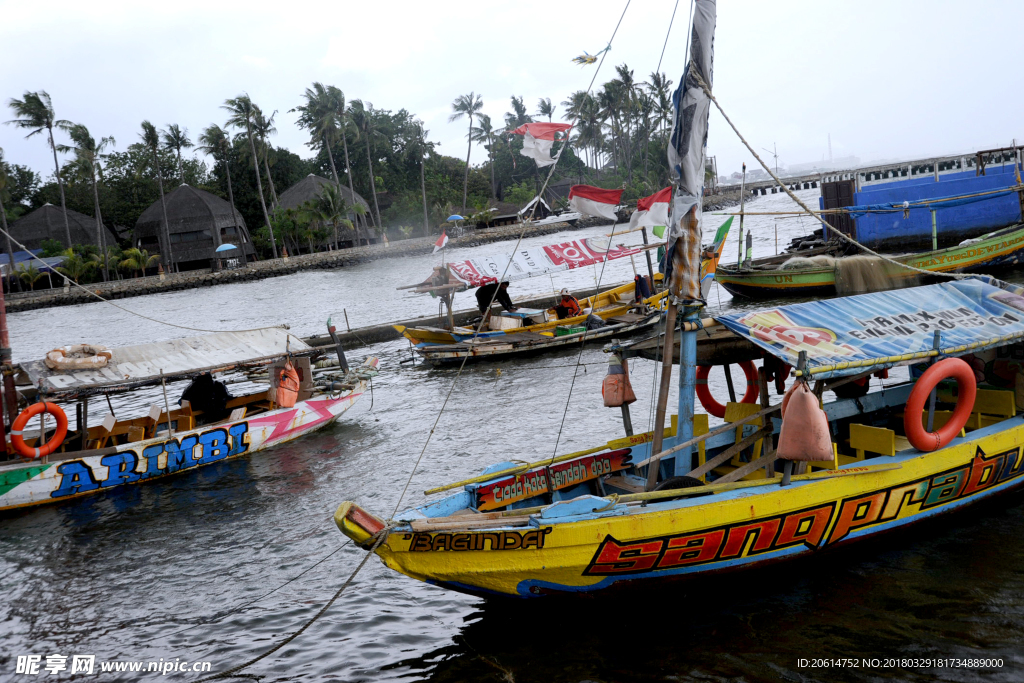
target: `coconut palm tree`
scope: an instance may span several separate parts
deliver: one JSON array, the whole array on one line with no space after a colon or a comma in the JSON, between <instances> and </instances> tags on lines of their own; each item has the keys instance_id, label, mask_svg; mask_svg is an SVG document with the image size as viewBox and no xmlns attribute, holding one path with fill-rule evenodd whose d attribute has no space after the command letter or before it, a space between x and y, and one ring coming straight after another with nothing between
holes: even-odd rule
<instances>
[{"instance_id":1,"label":"coconut palm tree","mask_svg":"<svg viewBox=\"0 0 1024 683\"><path fill-rule=\"evenodd\" d=\"M478 115L483 106L482 98L471 91L468 95L460 95L452 104L453 113L449 117L449 122L457 121L464 116L468 118L469 125L467 135L468 144L466 166L464 180L464 189L462 205L462 213L465 213L467 200L469 166L472 146L473 142L472 138L473 118Z\"/></svg>"},{"instance_id":2,"label":"coconut palm tree","mask_svg":"<svg viewBox=\"0 0 1024 683\"><path fill-rule=\"evenodd\" d=\"M366 151L370 178L371 192L373 196L375 213L375 223L377 230L381 229L380 214L370 149L371 139L380 135L375 127L372 116L373 108L372 103L362 101L358 99L352 101L347 110L348 116L357 133L364 138L366 145Z\"/></svg>"},{"instance_id":3,"label":"coconut palm tree","mask_svg":"<svg viewBox=\"0 0 1024 683\"><path fill-rule=\"evenodd\" d=\"M493 143L494 131L490 117L486 114L478 114L478 127L472 128L471 137L472 141L484 144L488 152L490 163L492 198L496 199L496 191L494 163L495 151L495 147Z\"/></svg>"},{"instance_id":4,"label":"coconut palm tree","mask_svg":"<svg viewBox=\"0 0 1024 683\"><path fill-rule=\"evenodd\" d=\"M425 181L425 163L427 150L425 140L426 131L423 122L416 119L413 123L418 138L411 151L415 152L419 158L422 200L423 204L424 220L424 236L429 235L429 220L427 199ZM492 169L492 186L493 184L493 167Z\"/></svg>"},{"instance_id":5,"label":"coconut palm tree","mask_svg":"<svg viewBox=\"0 0 1024 683\"><path fill-rule=\"evenodd\" d=\"M34 290L35 283L39 280L46 274L36 268L34 264L31 263L26 266L24 263L20 264L16 272L21 280L25 283L29 285L30 289Z\"/></svg>"},{"instance_id":6,"label":"coconut palm tree","mask_svg":"<svg viewBox=\"0 0 1024 683\"><path fill-rule=\"evenodd\" d=\"M306 210L306 215L310 220L312 228L324 231L331 231L327 234L333 234L335 244L338 244L338 229L348 210L347 204L341 194L340 189L337 185L326 184L322 187L317 197ZM314 250L310 241L310 252Z\"/></svg>"},{"instance_id":7,"label":"coconut palm tree","mask_svg":"<svg viewBox=\"0 0 1024 683\"><path fill-rule=\"evenodd\" d=\"M160 141L159 134L154 125L145 119L141 124L142 132L140 136L143 142L151 151L154 169L157 175L163 220L163 243L162 248L167 255L168 268L173 268L173 251L171 245L168 220L163 185L162 171L159 161L159 147Z\"/></svg>"},{"instance_id":8,"label":"coconut palm tree","mask_svg":"<svg viewBox=\"0 0 1024 683\"><path fill-rule=\"evenodd\" d=\"M106 258L105 230L103 225L98 192L98 179L102 179L103 168L100 162L107 156L103 151L117 143L112 136L102 138L98 144L85 126L81 124L61 125L71 139L73 145L58 145L57 148L61 153L74 153L73 168L78 177L90 181L93 191L96 228L96 242L99 253L104 256L103 271L104 281L109 280L109 263ZM78 282L77 278L71 278Z\"/></svg>"},{"instance_id":9,"label":"coconut palm tree","mask_svg":"<svg viewBox=\"0 0 1024 683\"><path fill-rule=\"evenodd\" d=\"M159 263L161 258L159 254L150 254L147 250L133 247L124 251L122 255L123 259L119 262L118 266L134 274L143 275L145 270Z\"/></svg>"},{"instance_id":10,"label":"coconut palm tree","mask_svg":"<svg viewBox=\"0 0 1024 683\"><path fill-rule=\"evenodd\" d=\"M3 158L3 151L0 147L0 226L3 230L6 244L6 248L8 259L9 290L13 292L16 285L20 292L20 279L14 276L14 251L8 228L6 212L4 205L5 202L10 201L11 197L9 187L11 183L9 170L7 165Z\"/></svg>"},{"instance_id":11,"label":"coconut palm tree","mask_svg":"<svg viewBox=\"0 0 1024 683\"><path fill-rule=\"evenodd\" d=\"M255 106L255 112L253 128L260 142L260 147L261 151L271 197L271 211L275 211L278 204L278 199L272 177L270 171L269 159L271 151L271 147L267 144L267 137L276 133L276 127L274 125L274 119L277 113L276 109L269 117L266 117L258 106Z\"/></svg>"},{"instance_id":12,"label":"coconut palm tree","mask_svg":"<svg viewBox=\"0 0 1024 683\"><path fill-rule=\"evenodd\" d=\"M8 105L15 113L18 118L5 122L30 131L26 139L46 131L48 136L48 141L52 151L55 167L55 175L59 186L66 233L66 245L69 249L72 245L72 241L66 206L65 191L60 172L60 168L57 157L57 149L54 139L53 128L69 123L63 120L55 120L55 115L50 96L43 90L36 92L26 91L22 100L14 98L9 100Z\"/></svg>"},{"instance_id":13,"label":"coconut palm tree","mask_svg":"<svg viewBox=\"0 0 1024 683\"><path fill-rule=\"evenodd\" d=\"M184 185L183 165L181 149L189 149L194 146L189 137L187 128L183 130L176 124L169 124L166 131L161 131L164 149L175 152L177 158L179 175L179 181Z\"/></svg>"},{"instance_id":14,"label":"coconut palm tree","mask_svg":"<svg viewBox=\"0 0 1024 683\"><path fill-rule=\"evenodd\" d=\"M224 165L228 187L229 201L232 211L232 216L237 235L241 235L240 224L233 200L233 189L231 177L229 160L232 147L229 133L216 124L210 124L198 138L200 145L196 149L202 153L210 155L217 161L222 161ZM214 248L221 246L221 239L220 230L214 230ZM215 259L215 264L219 267L219 259Z\"/></svg>"},{"instance_id":15,"label":"coconut palm tree","mask_svg":"<svg viewBox=\"0 0 1024 683\"><path fill-rule=\"evenodd\" d=\"M55 269L78 284L80 279L89 274L96 266L98 262L88 261L78 254L69 249L65 252L62 264Z\"/></svg>"},{"instance_id":16,"label":"coconut palm tree","mask_svg":"<svg viewBox=\"0 0 1024 683\"><path fill-rule=\"evenodd\" d=\"M256 175L258 193L266 225L270 234L273 257L278 259L278 252L274 235L264 197L263 192L253 130L254 121L257 108L252 102L248 95L244 93L238 97L226 100L222 108L228 111L231 115L227 121L227 125L245 129L250 145L252 158Z\"/></svg>"},{"instance_id":17,"label":"coconut palm tree","mask_svg":"<svg viewBox=\"0 0 1024 683\"><path fill-rule=\"evenodd\" d=\"M513 95L510 99L513 111L505 113L505 121L507 130L513 130L524 124L533 122L532 117L526 113L526 106L522 97L518 97Z\"/></svg>"},{"instance_id":18,"label":"coconut palm tree","mask_svg":"<svg viewBox=\"0 0 1024 683\"><path fill-rule=\"evenodd\" d=\"M551 98L540 98L538 102L538 112L536 116L541 117L546 116L550 123L558 106L552 104Z\"/></svg>"}]
</instances>

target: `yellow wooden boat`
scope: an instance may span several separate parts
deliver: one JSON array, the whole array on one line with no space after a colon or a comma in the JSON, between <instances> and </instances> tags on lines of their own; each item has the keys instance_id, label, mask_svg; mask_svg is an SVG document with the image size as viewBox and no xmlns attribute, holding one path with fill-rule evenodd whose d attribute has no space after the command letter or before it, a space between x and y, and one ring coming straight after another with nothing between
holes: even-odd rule
<instances>
[{"instance_id":1,"label":"yellow wooden boat","mask_svg":"<svg viewBox=\"0 0 1024 683\"><path fill-rule=\"evenodd\" d=\"M397 572L450 589L484 595L534 596L547 594L591 592L619 585L755 567L765 563L796 558L894 530L1015 488L1024 480L1024 420L1019 415L1013 386L1024 348L1024 288L981 278L724 316L718 322L793 366L803 351L801 376L820 381L817 392L891 367L964 357L984 376L972 400L969 387L937 391L933 415L908 413L907 403L932 391L927 375L861 396L824 404L835 448L832 461L812 463L808 472L794 474L786 487L775 469L774 441L782 422L764 395L760 405L729 404L726 425L709 431L706 416L695 415L691 436L677 434L677 424L666 430L661 450L651 459L653 432L615 440L589 450L531 464L501 463L475 478L432 491L449 495L383 521L349 501L340 506L334 519L341 530ZM955 428L947 444L929 450L919 440L930 418L936 433ZM962 429L952 420L966 414Z\"/></svg>"}]
</instances>

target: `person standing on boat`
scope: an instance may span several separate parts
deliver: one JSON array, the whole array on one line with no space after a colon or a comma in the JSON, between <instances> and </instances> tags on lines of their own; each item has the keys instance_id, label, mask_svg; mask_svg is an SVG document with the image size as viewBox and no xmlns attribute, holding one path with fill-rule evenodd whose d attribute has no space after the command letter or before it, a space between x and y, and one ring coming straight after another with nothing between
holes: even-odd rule
<instances>
[{"instance_id":1,"label":"person standing on boat","mask_svg":"<svg viewBox=\"0 0 1024 683\"><path fill-rule=\"evenodd\" d=\"M488 313L492 301L499 303L506 311L512 312L518 309L513 304L507 290L509 283L505 281L487 284L482 286L477 289L475 294L480 312L485 315Z\"/></svg>"},{"instance_id":2,"label":"person standing on boat","mask_svg":"<svg viewBox=\"0 0 1024 683\"><path fill-rule=\"evenodd\" d=\"M554 308L559 319L574 317L582 314L582 310L577 299L570 293L568 289L563 288L560 293L560 299Z\"/></svg>"}]
</instances>

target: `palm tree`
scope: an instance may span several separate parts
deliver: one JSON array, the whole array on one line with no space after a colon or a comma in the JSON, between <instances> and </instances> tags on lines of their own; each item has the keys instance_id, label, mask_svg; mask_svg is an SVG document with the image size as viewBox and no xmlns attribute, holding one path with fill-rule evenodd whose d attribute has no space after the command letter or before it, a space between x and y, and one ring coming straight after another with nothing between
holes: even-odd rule
<instances>
[{"instance_id":1,"label":"palm tree","mask_svg":"<svg viewBox=\"0 0 1024 683\"><path fill-rule=\"evenodd\" d=\"M89 181L92 185L96 226L96 242L98 250L104 257L103 269L104 281L109 280L109 264L106 258L105 231L103 225L98 192L98 178L101 179L103 170L101 160L105 158L104 150L117 144L113 137L104 137L97 143L85 126L81 124L61 125L72 141L73 145L58 145L57 150L63 153L73 152L75 157L73 167L78 176ZM77 278L73 278L77 283Z\"/></svg>"},{"instance_id":2,"label":"palm tree","mask_svg":"<svg viewBox=\"0 0 1024 683\"><path fill-rule=\"evenodd\" d=\"M232 147L229 133L216 124L210 124L197 139L200 144L196 149L202 153L210 155L217 161L222 161L224 165L228 187L229 201L232 211L232 216L236 232L240 237L241 233L240 225L233 200L233 189L230 171L229 159ZM214 230L214 248L221 247L221 239L220 230ZM215 267L219 267L220 260L215 258Z\"/></svg>"},{"instance_id":3,"label":"palm tree","mask_svg":"<svg viewBox=\"0 0 1024 683\"><path fill-rule=\"evenodd\" d=\"M429 221L427 200L425 182L425 165L427 149L425 141L425 136L427 132L424 128L424 124L420 119L413 122L414 129L417 135L417 139L410 147L410 152L417 155L419 159L421 187L424 217L424 236L429 235ZM493 184L493 167L492 169L492 186Z\"/></svg>"},{"instance_id":4,"label":"palm tree","mask_svg":"<svg viewBox=\"0 0 1024 683\"><path fill-rule=\"evenodd\" d=\"M347 111L349 117L358 134L364 138L366 145L366 151L369 171L371 190L373 196L375 213L375 223L377 230L381 230L381 222L370 149L371 138L379 135L375 127L372 116L373 108L372 103L365 103L358 99L352 101Z\"/></svg>"},{"instance_id":5,"label":"palm tree","mask_svg":"<svg viewBox=\"0 0 1024 683\"><path fill-rule=\"evenodd\" d=\"M9 234L6 213L4 206L4 201L9 201L11 197L9 189L10 182L10 175L7 164L3 159L3 151L0 147L0 226L3 230L6 243L6 248L8 259L9 290L13 293L16 283L20 292L20 279L14 276L14 253L11 239Z\"/></svg>"},{"instance_id":6,"label":"palm tree","mask_svg":"<svg viewBox=\"0 0 1024 683\"><path fill-rule=\"evenodd\" d=\"M150 149L153 160L153 165L157 175L164 227L163 232L164 241L162 248L167 255L168 269L172 268L174 263L169 230L169 223L166 210L166 205L163 187L162 171L159 161L159 148L160 140L158 132L154 125L145 119L141 124L142 130L140 137L145 145Z\"/></svg>"},{"instance_id":7,"label":"palm tree","mask_svg":"<svg viewBox=\"0 0 1024 683\"><path fill-rule=\"evenodd\" d=\"M469 167L472 145L473 117L479 113L483 105L481 97L472 91L467 95L460 95L452 104L453 113L449 117L449 123L460 119L464 116L468 117L469 127L467 135L468 144L466 166L464 180L464 189L462 205L462 212L465 213L467 200Z\"/></svg>"},{"instance_id":8,"label":"palm tree","mask_svg":"<svg viewBox=\"0 0 1024 683\"><path fill-rule=\"evenodd\" d=\"M21 280L29 285L31 290L34 290L35 283L43 277L45 273L37 269L34 264L31 263L26 266L24 263L20 264L16 272Z\"/></svg>"},{"instance_id":9,"label":"palm tree","mask_svg":"<svg viewBox=\"0 0 1024 683\"><path fill-rule=\"evenodd\" d=\"M147 250L133 247L126 250L122 253L123 258L118 265L120 268L128 270L133 273L144 274L145 270L159 263L161 258L159 254L150 254Z\"/></svg>"},{"instance_id":10,"label":"palm tree","mask_svg":"<svg viewBox=\"0 0 1024 683\"><path fill-rule=\"evenodd\" d=\"M183 165L181 149L189 149L194 146L189 137L187 128L183 130L176 124L169 124L166 131L161 131L163 139L164 148L175 153L178 161L179 181L184 185Z\"/></svg>"},{"instance_id":11,"label":"palm tree","mask_svg":"<svg viewBox=\"0 0 1024 683\"><path fill-rule=\"evenodd\" d=\"M347 206L337 185L328 184L322 187L319 195L306 210L307 215L311 220L311 225L322 230L332 230L335 244L338 244L338 228L347 212ZM310 253L313 249L312 243L310 241Z\"/></svg>"},{"instance_id":12,"label":"palm tree","mask_svg":"<svg viewBox=\"0 0 1024 683\"><path fill-rule=\"evenodd\" d=\"M65 252L62 264L56 270L72 280L77 284L81 278L89 274L96 267L97 262L85 260L80 254L75 253L70 249Z\"/></svg>"},{"instance_id":13,"label":"palm tree","mask_svg":"<svg viewBox=\"0 0 1024 683\"><path fill-rule=\"evenodd\" d=\"M307 88L304 94L306 104L295 107L291 112L299 112L298 126L309 131L311 140L307 145L313 149L323 149L327 155L335 184L340 187L340 182L333 154L333 149L339 137L343 144L350 192L354 201L355 195L349 161L345 131L349 124L344 93L336 86L326 86L316 81L311 88ZM336 241L335 248L339 246Z\"/></svg>"},{"instance_id":14,"label":"palm tree","mask_svg":"<svg viewBox=\"0 0 1024 683\"><path fill-rule=\"evenodd\" d=\"M30 131L26 138L39 134L45 130L48 135L48 141L52 151L55 167L55 173L60 191L62 212L64 217L66 236L66 245L69 249L72 245L72 241L67 213L64 185L61 177L53 131L54 127L70 123L62 120L56 120L50 97L46 91L31 92L26 90L22 100L14 98L9 100L8 105L19 118L5 122Z\"/></svg>"},{"instance_id":15,"label":"palm tree","mask_svg":"<svg viewBox=\"0 0 1024 683\"><path fill-rule=\"evenodd\" d=\"M253 130L256 107L247 94L243 94L238 97L226 100L222 108L231 113L227 125L245 129L250 144L257 184L258 193L266 225L270 234L273 257L278 259L278 252L274 235L264 197L263 192Z\"/></svg>"},{"instance_id":16,"label":"palm tree","mask_svg":"<svg viewBox=\"0 0 1024 683\"><path fill-rule=\"evenodd\" d=\"M254 105L255 113L253 127L259 140L260 140L264 166L266 173L272 202L271 207L272 212L277 209L278 200L274 184L270 171L269 158L271 149L268 145L266 140L269 135L276 134L276 127L274 127L274 121L277 111L275 110L269 117L265 117L262 111L259 107Z\"/></svg>"},{"instance_id":17,"label":"palm tree","mask_svg":"<svg viewBox=\"0 0 1024 683\"><path fill-rule=\"evenodd\" d=\"M490 117L486 114L479 114L478 119L479 125L473 128L471 134L472 141L484 144L488 152L490 163L492 198L496 199L495 169L494 168L495 148L493 142L494 131Z\"/></svg>"},{"instance_id":18,"label":"palm tree","mask_svg":"<svg viewBox=\"0 0 1024 683\"><path fill-rule=\"evenodd\" d=\"M557 107L552 102L550 98L540 98L538 102L538 111L537 116L547 116L549 122L551 122Z\"/></svg>"}]
</instances>

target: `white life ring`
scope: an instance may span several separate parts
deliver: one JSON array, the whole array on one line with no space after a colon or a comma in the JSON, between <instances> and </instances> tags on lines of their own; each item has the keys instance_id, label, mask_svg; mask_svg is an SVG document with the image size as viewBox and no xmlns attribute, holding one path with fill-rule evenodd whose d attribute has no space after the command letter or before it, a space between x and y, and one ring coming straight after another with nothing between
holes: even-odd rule
<instances>
[{"instance_id":1,"label":"white life ring","mask_svg":"<svg viewBox=\"0 0 1024 683\"><path fill-rule=\"evenodd\" d=\"M44 362L50 369L63 371L74 370L91 370L105 367L112 356L112 352L104 346L93 344L77 344L77 345L61 347L52 350L46 354Z\"/></svg>"}]
</instances>

